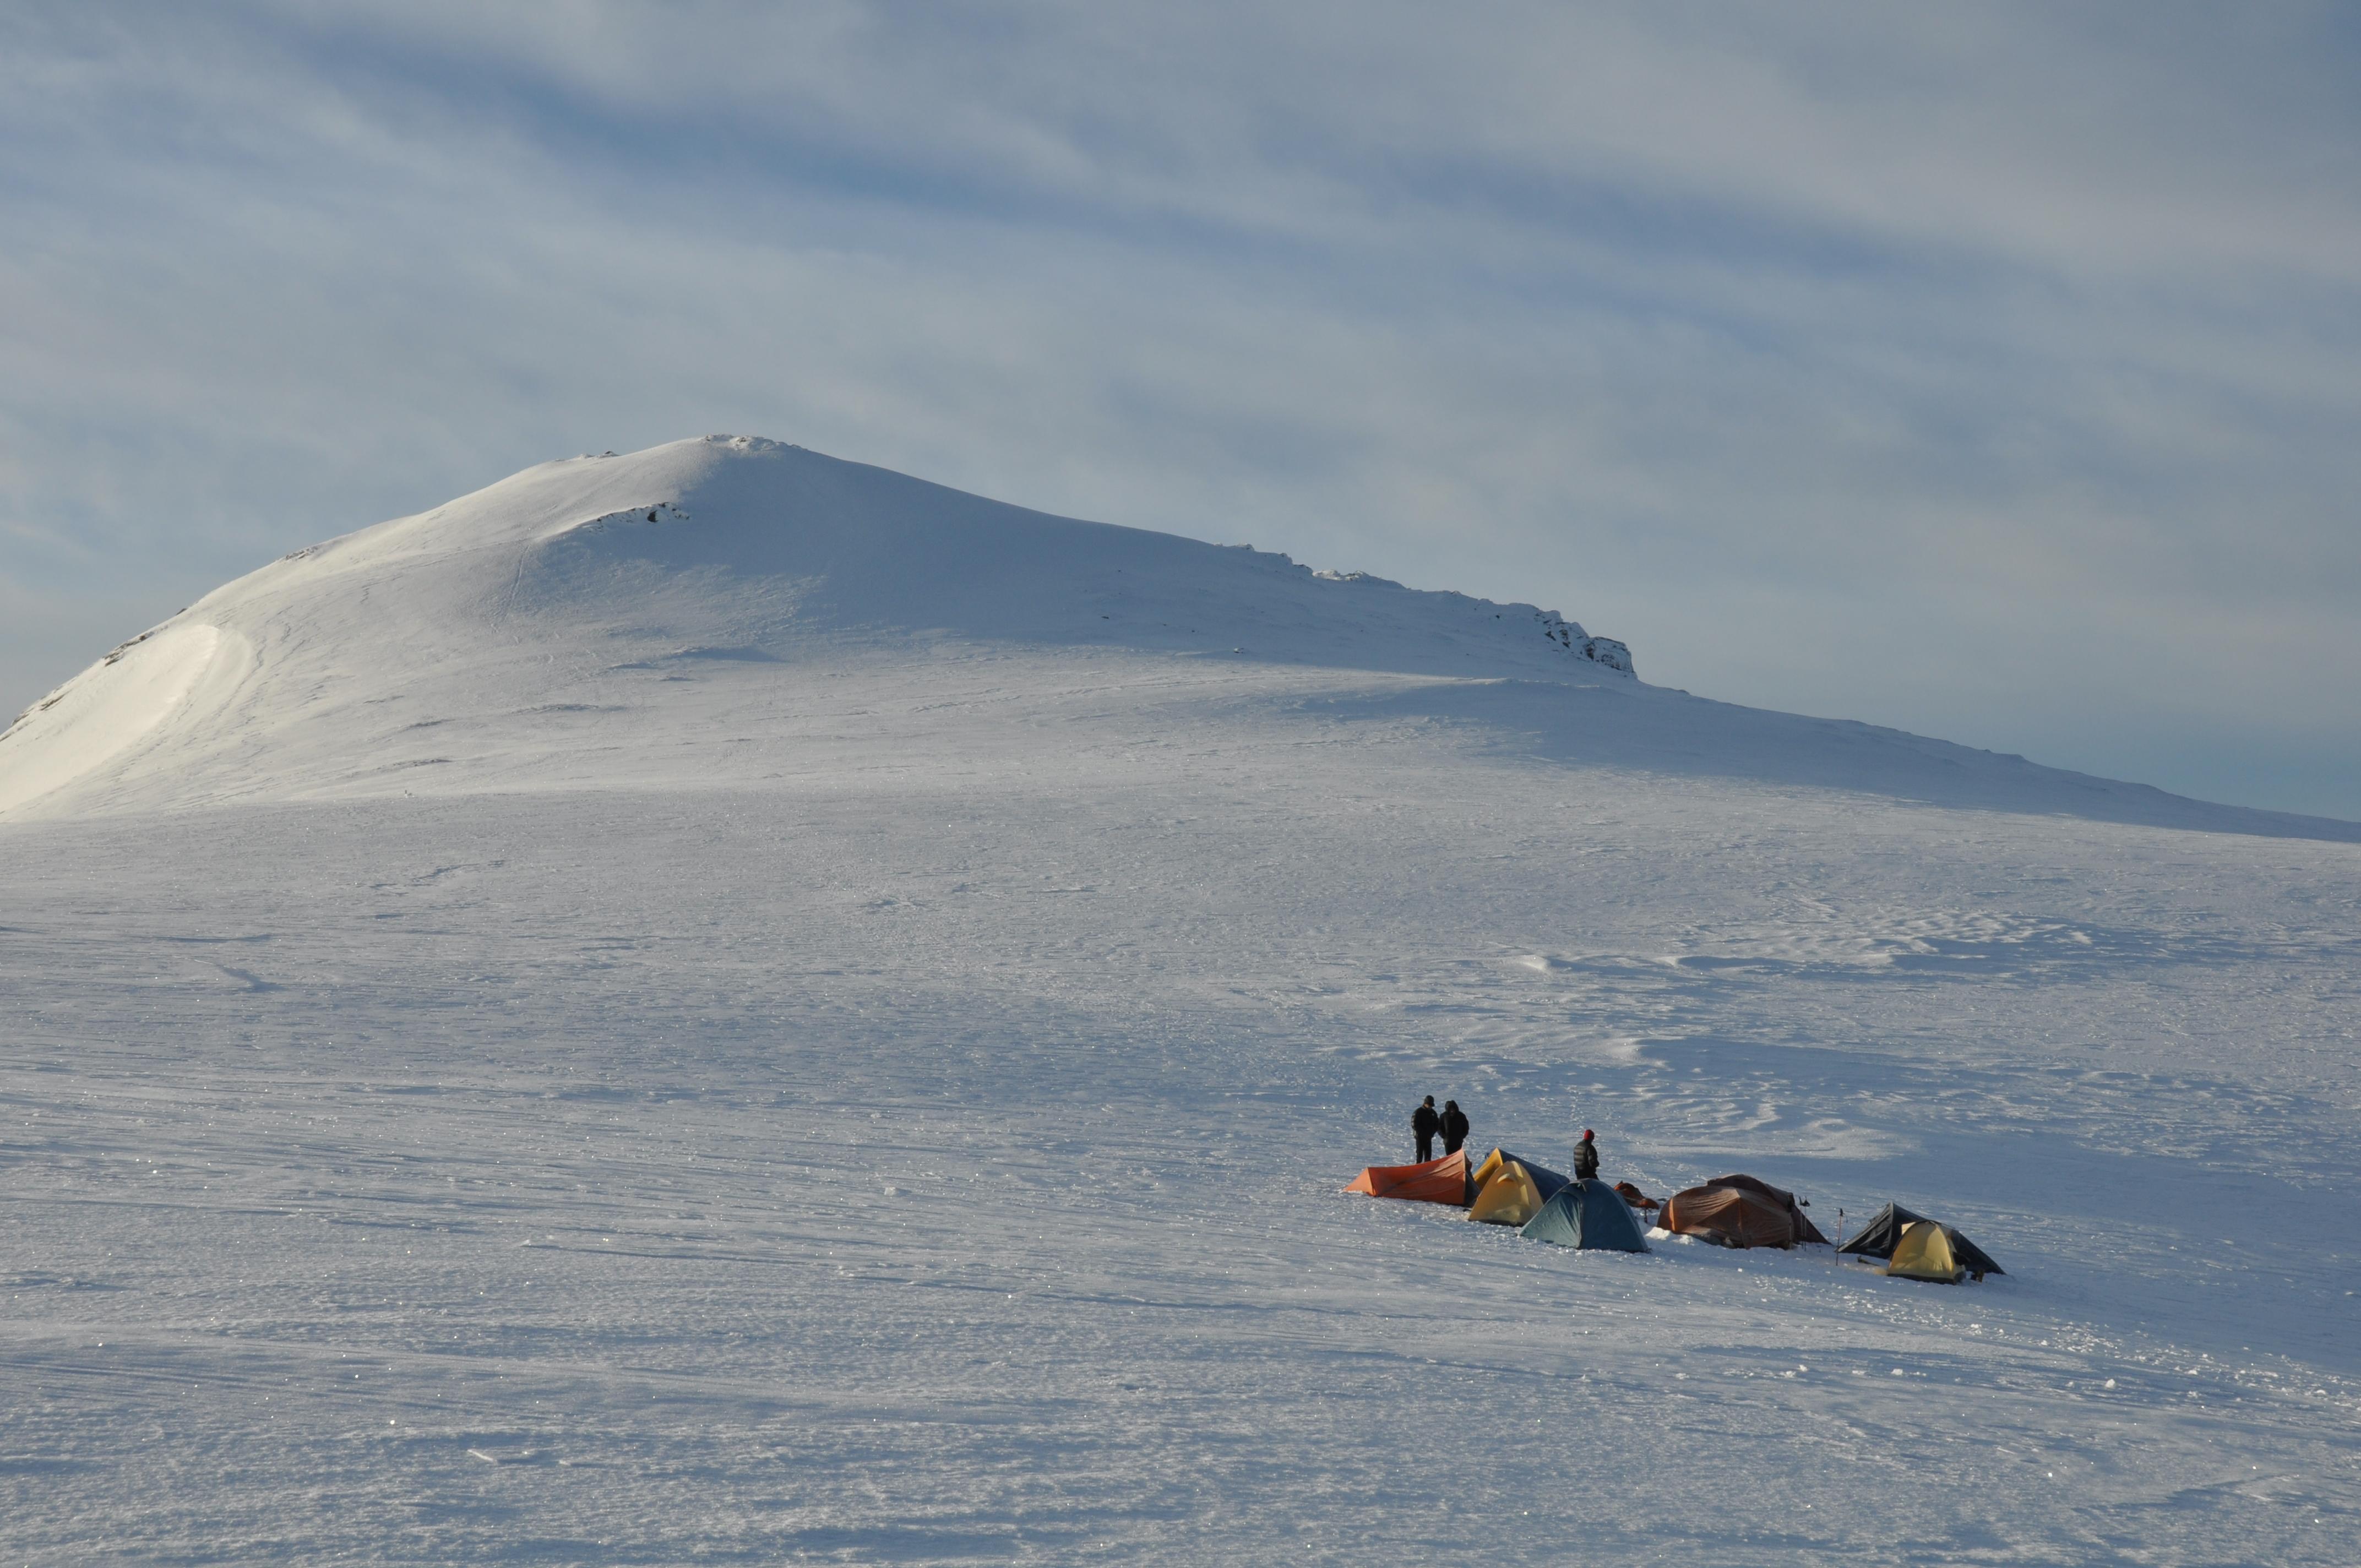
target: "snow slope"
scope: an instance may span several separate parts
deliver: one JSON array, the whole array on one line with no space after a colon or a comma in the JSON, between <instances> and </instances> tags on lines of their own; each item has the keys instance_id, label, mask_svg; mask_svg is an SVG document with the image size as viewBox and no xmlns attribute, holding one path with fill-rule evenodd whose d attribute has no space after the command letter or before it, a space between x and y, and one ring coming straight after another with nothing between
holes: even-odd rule
<instances>
[{"instance_id":1,"label":"snow slope","mask_svg":"<svg viewBox=\"0 0 2361 1568\"><path fill-rule=\"evenodd\" d=\"M2351 1563L2361 1534L2361 1222L2353 1218L2361 829L2200 804L1877 729L1732 708L1641 683L1619 649L1537 609L1314 575L1271 555L1040 516L775 444L717 439L543 466L448 506L306 551L227 587L75 679L0 740L0 994L8 1000L0 1153L0 1543L19 1562L1954 1562ZM1477 1136L1543 1155L1597 1126L1610 1175L1658 1190L1739 1168L1803 1190L1825 1229L1892 1198L1960 1223L2012 1273L1955 1291L1885 1279L1823 1255L1567 1255L1437 1211L1342 1196L1358 1165L1409 1157L1402 1119L1423 1092L1467 1105Z\"/></svg>"}]
</instances>

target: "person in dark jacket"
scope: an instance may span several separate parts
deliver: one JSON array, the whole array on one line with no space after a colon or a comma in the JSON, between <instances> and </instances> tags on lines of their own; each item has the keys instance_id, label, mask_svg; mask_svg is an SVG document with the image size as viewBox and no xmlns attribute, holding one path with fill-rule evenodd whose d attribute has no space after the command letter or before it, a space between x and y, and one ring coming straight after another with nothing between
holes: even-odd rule
<instances>
[{"instance_id":1,"label":"person in dark jacket","mask_svg":"<svg viewBox=\"0 0 2361 1568\"><path fill-rule=\"evenodd\" d=\"M1444 1150L1446 1157L1459 1151L1465 1143L1470 1130L1469 1120L1455 1101L1446 1101L1440 1118L1439 1129L1444 1142Z\"/></svg>"},{"instance_id":2,"label":"person in dark jacket","mask_svg":"<svg viewBox=\"0 0 2361 1568\"><path fill-rule=\"evenodd\" d=\"M1574 1150L1574 1173L1576 1180L1593 1179L1597 1177L1599 1167L1598 1156L1594 1142L1594 1132L1586 1128Z\"/></svg>"},{"instance_id":3,"label":"person in dark jacket","mask_svg":"<svg viewBox=\"0 0 2361 1568\"><path fill-rule=\"evenodd\" d=\"M1412 1114L1411 1124L1417 1144L1417 1159L1420 1164L1433 1159L1433 1141L1441 1124L1433 1096L1429 1094Z\"/></svg>"}]
</instances>

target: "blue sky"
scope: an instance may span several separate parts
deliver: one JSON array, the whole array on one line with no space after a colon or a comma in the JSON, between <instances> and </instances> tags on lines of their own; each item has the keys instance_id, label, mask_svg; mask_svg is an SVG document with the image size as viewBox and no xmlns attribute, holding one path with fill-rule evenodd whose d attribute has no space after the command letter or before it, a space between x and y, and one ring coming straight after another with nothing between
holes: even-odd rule
<instances>
[{"instance_id":1,"label":"blue sky","mask_svg":"<svg viewBox=\"0 0 2361 1568\"><path fill-rule=\"evenodd\" d=\"M1732 700L1884 723L2215 798L2361 818L2361 16L2346 6L1396 5L408 4L20 6L0 25L0 707L23 706L120 639L288 548L437 502L542 459L721 430L771 435L1054 511L1287 550L1312 564L1547 605L1632 644L1645 677Z\"/></svg>"}]
</instances>

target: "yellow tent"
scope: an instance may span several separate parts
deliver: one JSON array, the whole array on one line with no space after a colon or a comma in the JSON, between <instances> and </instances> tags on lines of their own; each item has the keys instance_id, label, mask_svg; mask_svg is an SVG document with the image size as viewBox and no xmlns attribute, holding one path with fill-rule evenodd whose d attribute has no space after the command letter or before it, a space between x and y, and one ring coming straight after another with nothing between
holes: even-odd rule
<instances>
[{"instance_id":1,"label":"yellow tent","mask_svg":"<svg viewBox=\"0 0 2361 1568\"><path fill-rule=\"evenodd\" d=\"M1496 1147L1477 1170L1471 1183L1475 1191L1467 1217L1475 1222L1521 1226L1532 1218L1554 1192L1565 1184L1565 1178Z\"/></svg>"},{"instance_id":2,"label":"yellow tent","mask_svg":"<svg viewBox=\"0 0 2361 1568\"><path fill-rule=\"evenodd\" d=\"M1468 1212L1468 1220L1481 1223L1521 1226L1540 1211L1543 1199L1522 1164L1512 1159L1505 1161L1480 1190Z\"/></svg>"},{"instance_id":3,"label":"yellow tent","mask_svg":"<svg viewBox=\"0 0 2361 1568\"><path fill-rule=\"evenodd\" d=\"M1906 1225L1885 1271L1890 1275L1936 1282L1957 1284L1968 1271L1958 1262L1943 1226L1931 1221L1916 1221Z\"/></svg>"}]
</instances>

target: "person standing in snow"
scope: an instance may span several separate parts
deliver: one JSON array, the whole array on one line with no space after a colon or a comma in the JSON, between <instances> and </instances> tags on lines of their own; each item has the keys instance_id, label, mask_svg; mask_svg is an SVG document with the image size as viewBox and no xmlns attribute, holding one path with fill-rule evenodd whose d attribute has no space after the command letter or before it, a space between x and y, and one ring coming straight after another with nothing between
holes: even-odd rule
<instances>
[{"instance_id":1,"label":"person standing in snow","mask_svg":"<svg viewBox=\"0 0 2361 1568\"><path fill-rule=\"evenodd\" d=\"M1441 1124L1433 1096L1428 1095L1411 1115L1411 1128L1417 1142L1417 1163L1425 1163L1433 1158L1433 1141Z\"/></svg>"},{"instance_id":2,"label":"person standing in snow","mask_svg":"<svg viewBox=\"0 0 2361 1568\"><path fill-rule=\"evenodd\" d=\"M1469 1120L1455 1101L1446 1101L1440 1118L1439 1125L1445 1157L1459 1151L1465 1143L1470 1130Z\"/></svg>"},{"instance_id":3,"label":"person standing in snow","mask_svg":"<svg viewBox=\"0 0 2361 1568\"><path fill-rule=\"evenodd\" d=\"M1585 1129L1574 1150L1574 1173L1576 1180L1596 1179L1599 1168L1598 1155L1593 1141L1594 1134L1592 1130Z\"/></svg>"}]
</instances>

